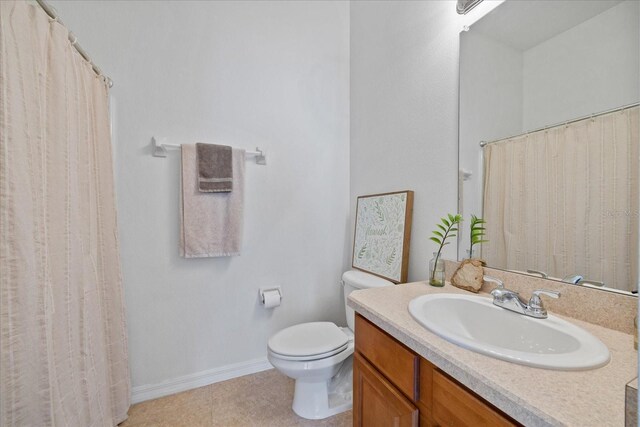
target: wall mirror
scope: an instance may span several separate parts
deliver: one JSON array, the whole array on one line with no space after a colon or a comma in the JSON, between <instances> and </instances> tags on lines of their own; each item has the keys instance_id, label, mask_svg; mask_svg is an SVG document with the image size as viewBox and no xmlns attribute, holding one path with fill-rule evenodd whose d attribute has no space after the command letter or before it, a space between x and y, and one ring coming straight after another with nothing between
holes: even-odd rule
<instances>
[{"instance_id":1,"label":"wall mirror","mask_svg":"<svg viewBox=\"0 0 640 427\"><path fill-rule=\"evenodd\" d=\"M472 213L486 219L486 242L474 256L482 258L491 267L540 276L604 290L637 294L639 256L639 175L638 104L640 97L640 3L634 0L618 1L576 0L547 2L522 0L504 2L460 34L459 176L459 211L466 220L459 234L458 259L468 258L470 217Z\"/></svg>"}]
</instances>

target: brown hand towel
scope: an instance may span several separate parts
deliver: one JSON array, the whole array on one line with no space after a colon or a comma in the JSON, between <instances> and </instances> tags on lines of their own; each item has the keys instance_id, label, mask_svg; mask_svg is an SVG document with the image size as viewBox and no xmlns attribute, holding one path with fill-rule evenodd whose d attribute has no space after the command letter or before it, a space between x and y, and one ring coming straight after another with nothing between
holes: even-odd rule
<instances>
[{"instance_id":1,"label":"brown hand towel","mask_svg":"<svg viewBox=\"0 0 640 427\"><path fill-rule=\"evenodd\" d=\"M233 188L233 179L232 148L228 146L200 143L196 143L197 160L198 170L198 188L200 192L231 192Z\"/></svg>"}]
</instances>

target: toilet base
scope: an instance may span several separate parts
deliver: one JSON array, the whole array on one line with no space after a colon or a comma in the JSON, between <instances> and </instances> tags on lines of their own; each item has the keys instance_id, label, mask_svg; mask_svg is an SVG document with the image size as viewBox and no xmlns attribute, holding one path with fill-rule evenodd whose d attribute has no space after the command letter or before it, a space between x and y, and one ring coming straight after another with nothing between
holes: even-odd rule
<instances>
[{"instance_id":1,"label":"toilet base","mask_svg":"<svg viewBox=\"0 0 640 427\"><path fill-rule=\"evenodd\" d=\"M338 373L328 381L313 382L305 381L301 379L296 380L292 409L298 415L303 418L317 420L326 418L348 410L352 408L352 377L353 373L352 362L353 359L351 355L342 365Z\"/></svg>"}]
</instances>

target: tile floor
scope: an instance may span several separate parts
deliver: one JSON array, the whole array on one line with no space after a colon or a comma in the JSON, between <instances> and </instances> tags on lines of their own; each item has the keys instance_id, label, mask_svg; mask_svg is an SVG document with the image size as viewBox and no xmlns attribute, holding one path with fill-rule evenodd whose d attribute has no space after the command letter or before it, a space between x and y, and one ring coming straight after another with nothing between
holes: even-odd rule
<instances>
[{"instance_id":1,"label":"tile floor","mask_svg":"<svg viewBox=\"0 0 640 427\"><path fill-rule=\"evenodd\" d=\"M306 420L297 416L291 408L294 386L294 381L274 369L218 383L173 395L133 405L129 411L129 418L120 427L215 427L290 426L352 426L352 412L350 411L319 421Z\"/></svg>"}]
</instances>

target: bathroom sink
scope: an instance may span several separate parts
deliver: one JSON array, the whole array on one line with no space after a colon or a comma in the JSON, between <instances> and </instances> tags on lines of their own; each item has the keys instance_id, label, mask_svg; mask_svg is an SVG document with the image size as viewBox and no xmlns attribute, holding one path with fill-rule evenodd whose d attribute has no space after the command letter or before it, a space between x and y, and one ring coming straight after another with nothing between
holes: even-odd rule
<instances>
[{"instance_id":1,"label":"bathroom sink","mask_svg":"<svg viewBox=\"0 0 640 427\"><path fill-rule=\"evenodd\" d=\"M594 369L606 365L610 359L609 350L600 340L585 330L551 314L545 319L536 319L495 306L490 298L453 294L434 294L420 296L410 301L408 309L412 317L424 327L448 341L464 348L496 358L523 365L556 370L581 370Z\"/></svg>"}]
</instances>

